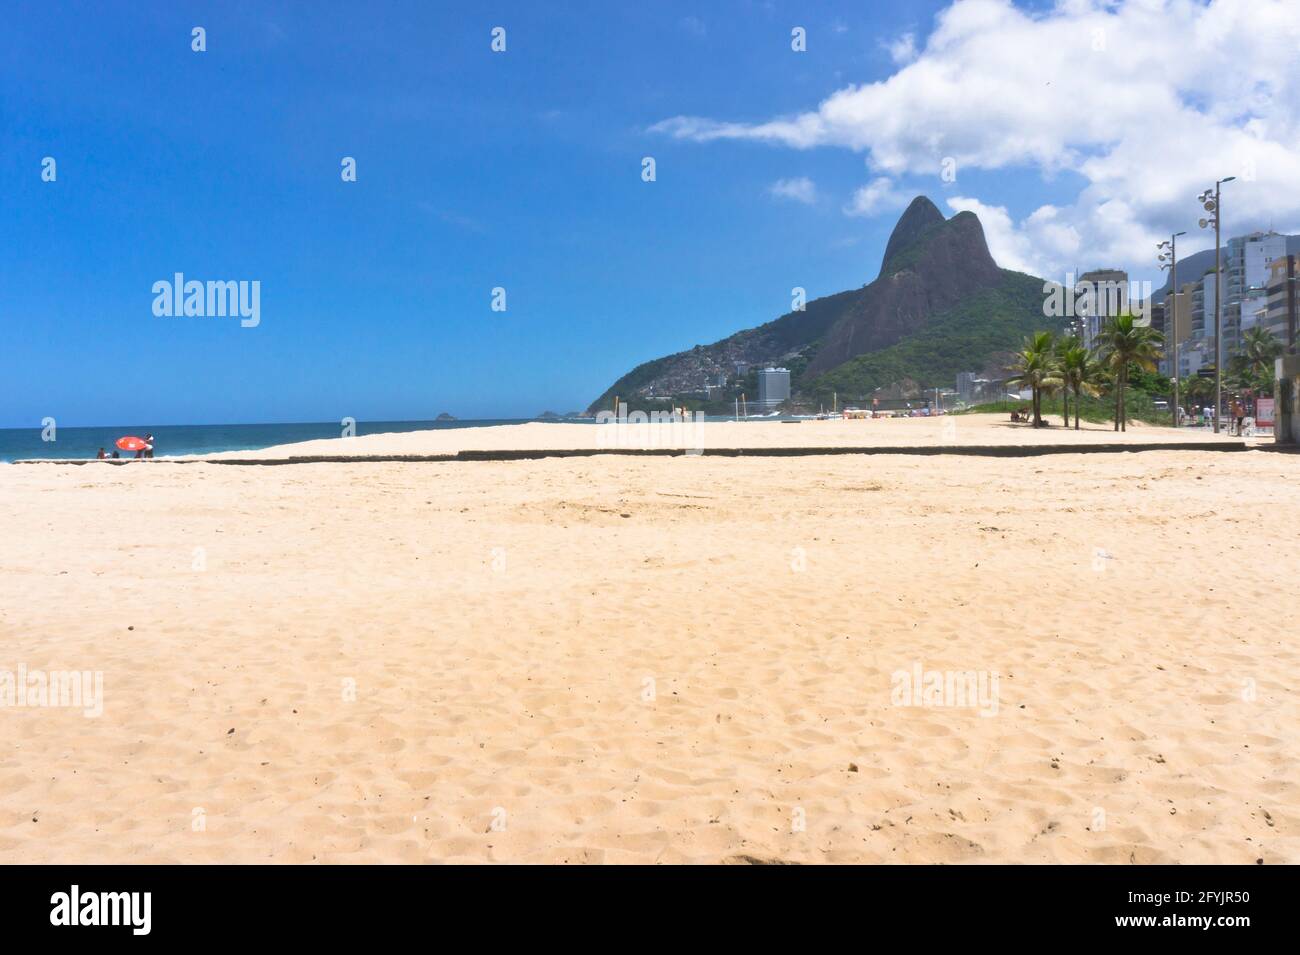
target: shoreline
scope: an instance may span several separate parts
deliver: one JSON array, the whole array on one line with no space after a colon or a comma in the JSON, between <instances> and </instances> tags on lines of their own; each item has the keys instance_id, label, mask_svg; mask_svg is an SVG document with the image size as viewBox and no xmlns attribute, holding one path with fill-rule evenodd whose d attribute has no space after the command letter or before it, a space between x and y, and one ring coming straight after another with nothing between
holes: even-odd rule
<instances>
[{"instance_id":1,"label":"shoreline","mask_svg":"<svg viewBox=\"0 0 1300 955\"><path fill-rule=\"evenodd\" d=\"M641 457L810 457L848 455L936 456L941 455L1014 458L1066 454L1103 454L1172 451L1231 453L1255 450L1297 453L1295 448L1250 445L1241 439L1230 443L1188 442L1110 443L1059 445L856 446L717 448L692 450L652 448L469 450L439 455L302 455L272 458L164 457L149 460L149 464L263 466L309 464L495 462L588 457L603 455ZM118 466L135 463L134 459L23 459L12 464L76 465L107 464Z\"/></svg>"}]
</instances>

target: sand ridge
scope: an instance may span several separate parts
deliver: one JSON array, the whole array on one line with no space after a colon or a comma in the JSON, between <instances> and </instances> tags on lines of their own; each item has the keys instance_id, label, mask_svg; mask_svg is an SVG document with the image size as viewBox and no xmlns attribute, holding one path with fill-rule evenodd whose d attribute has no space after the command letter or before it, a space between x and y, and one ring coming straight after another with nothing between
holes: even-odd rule
<instances>
[{"instance_id":1,"label":"sand ridge","mask_svg":"<svg viewBox=\"0 0 1300 955\"><path fill-rule=\"evenodd\" d=\"M648 448L657 449L883 446L947 446L967 444L1003 446L1045 444L1147 443L1163 441L1221 443L1235 440L1198 428L1164 428L1131 423L1127 432L1114 432L1109 425L1083 423L1080 431L1062 427L1059 420L1039 431L1009 421L1007 415L973 414L914 418L801 420L797 423L761 420L647 424L536 422L500 426L374 434L302 442L257 450L229 452L203 456L212 459L271 458L299 455L454 454L463 451Z\"/></svg>"}]
</instances>

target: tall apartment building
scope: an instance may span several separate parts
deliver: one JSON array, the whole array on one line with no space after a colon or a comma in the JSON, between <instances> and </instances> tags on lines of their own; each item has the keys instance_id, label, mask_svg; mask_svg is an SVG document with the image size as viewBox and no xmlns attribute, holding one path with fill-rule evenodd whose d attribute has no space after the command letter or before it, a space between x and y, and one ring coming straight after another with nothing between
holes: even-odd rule
<instances>
[{"instance_id":1,"label":"tall apartment building","mask_svg":"<svg viewBox=\"0 0 1300 955\"><path fill-rule=\"evenodd\" d=\"M1151 328L1164 337L1166 344L1163 357L1158 364L1160 374L1168 376L1172 374L1172 336L1167 326L1167 321L1171 316L1166 303L1153 303L1151 307Z\"/></svg>"},{"instance_id":2,"label":"tall apartment building","mask_svg":"<svg viewBox=\"0 0 1300 955\"><path fill-rule=\"evenodd\" d=\"M1171 291L1165 298L1166 322L1165 336L1172 341L1176 340L1180 345L1191 338L1191 302L1194 283L1185 283L1179 291ZM1176 315L1176 327L1170 327L1170 323Z\"/></svg>"},{"instance_id":3,"label":"tall apartment building","mask_svg":"<svg viewBox=\"0 0 1300 955\"><path fill-rule=\"evenodd\" d=\"M1243 333L1259 319L1259 313L1267 310L1267 286L1270 274L1269 267L1272 261L1287 254L1287 237L1271 231L1254 233L1229 239L1224 264L1223 344L1225 356L1230 356L1240 350Z\"/></svg>"},{"instance_id":4,"label":"tall apartment building","mask_svg":"<svg viewBox=\"0 0 1300 955\"><path fill-rule=\"evenodd\" d=\"M975 395L978 373L974 372L959 372L956 377L956 391L960 400L968 404L972 403Z\"/></svg>"},{"instance_id":5,"label":"tall apartment building","mask_svg":"<svg viewBox=\"0 0 1300 955\"><path fill-rule=\"evenodd\" d=\"M1296 344L1292 336L1300 338L1300 328L1296 328L1296 323L1300 321L1300 256L1292 254L1274 258L1270 264L1269 277L1266 283L1266 309L1261 325L1286 347Z\"/></svg>"},{"instance_id":6,"label":"tall apartment building","mask_svg":"<svg viewBox=\"0 0 1300 955\"><path fill-rule=\"evenodd\" d=\"M1265 327L1267 319L1267 292L1266 290L1242 299L1239 304L1240 322L1240 332L1243 340L1246 333L1256 327Z\"/></svg>"},{"instance_id":7,"label":"tall apartment building","mask_svg":"<svg viewBox=\"0 0 1300 955\"><path fill-rule=\"evenodd\" d=\"M1215 305L1218 283L1214 272L1210 271L1190 285L1190 336L1193 342L1205 342L1209 354L1213 352L1212 344L1215 332Z\"/></svg>"},{"instance_id":8,"label":"tall apartment building","mask_svg":"<svg viewBox=\"0 0 1300 955\"><path fill-rule=\"evenodd\" d=\"M779 405L790 397L790 372L784 368L769 368L758 370L757 376L758 382L758 405L764 410L775 410Z\"/></svg>"},{"instance_id":9,"label":"tall apartment building","mask_svg":"<svg viewBox=\"0 0 1300 955\"><path fill-rule=\"evenodd\" d=\"M1182 353L1191 345L1191 303L1193 284L1189 283L1183 286L1183 291L1167 293L1163 303L1153 304L1151 310L1151 326L1164 337L1163 356L1159 364L1160 373L1168 377L1173 377L1175 354L1179 361L1179 376L1185 375L1183 370L1187 363Z\"/></svg>"},{"instance_id":10,"label":"tall apartment building","mask_svg":"<svg viewBox=\"0 0 1300 955\"><path fill-rule=\"evenodd\" d=\"M1212 342L1208 340L1192 340L1180 346L1179 355L1179 378L1187 378L1196 376L1202 368L1210 368L1214 364L1211 360Z\"/></svg>"},{"instance_id":11,"label":"tall apartment building","mask_svg":"<svg viewBox=\"0 0 1300 955\"><path fill-rule=\"evenodd\" d=\"M1084 273L1078 277L1075 289L1076 314L1083 319L1083 342L1086 348L1094 348L1107 319L1127 311L1129 307L1129 278L1127 272L1119 269L1099 269Z\"/></svg>"}]
</instances>

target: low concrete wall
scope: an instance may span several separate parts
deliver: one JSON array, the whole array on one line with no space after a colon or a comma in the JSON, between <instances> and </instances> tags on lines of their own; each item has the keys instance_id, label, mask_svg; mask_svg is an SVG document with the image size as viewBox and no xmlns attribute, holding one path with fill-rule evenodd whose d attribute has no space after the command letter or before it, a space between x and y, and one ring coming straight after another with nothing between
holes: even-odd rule
<instances>
[{"instance_id":1,"label":"low concrete wall","mask_svg":"<svg viewBox=\"0 0 1300 955\"><path fill-rule=\"evenodd\" d=\"M101 464L155 467L161 465L207 464L239 466L266 466L323 463L400 463L495 462L607 455L669 457L691 456L730 457L791 457L847 455L969 456L1015 458L1070 454L1108 454L1153 451L1237 452L1250 449L1243 441L1219 441L1037 445L953 445L826 447L710 448L698 450L668 449L603 449L463 450L453 455L380 455L296 456L284 458L210 459L201 458L136 460L40 459L18 461L13 464L49 464L80 465Z\"/></svg>"}]
</instances>

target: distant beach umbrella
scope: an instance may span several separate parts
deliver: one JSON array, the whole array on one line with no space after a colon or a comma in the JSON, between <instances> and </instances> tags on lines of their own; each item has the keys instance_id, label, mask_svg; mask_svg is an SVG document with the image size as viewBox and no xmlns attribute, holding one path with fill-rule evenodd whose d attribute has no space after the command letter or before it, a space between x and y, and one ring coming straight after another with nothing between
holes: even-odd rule
<instances>
[{"instance_id":1,"label":"distant beach umbrella","mask_svg":"<svg viewBox=\"0 0 1300 955\"><path fill-rule=\"evenodd\" d=\"M116 446L120 449L126 451L139 451L144 449L147 445L144 439L133 436L124 436L116 440Z\"/></svg>"}]
</instances>

